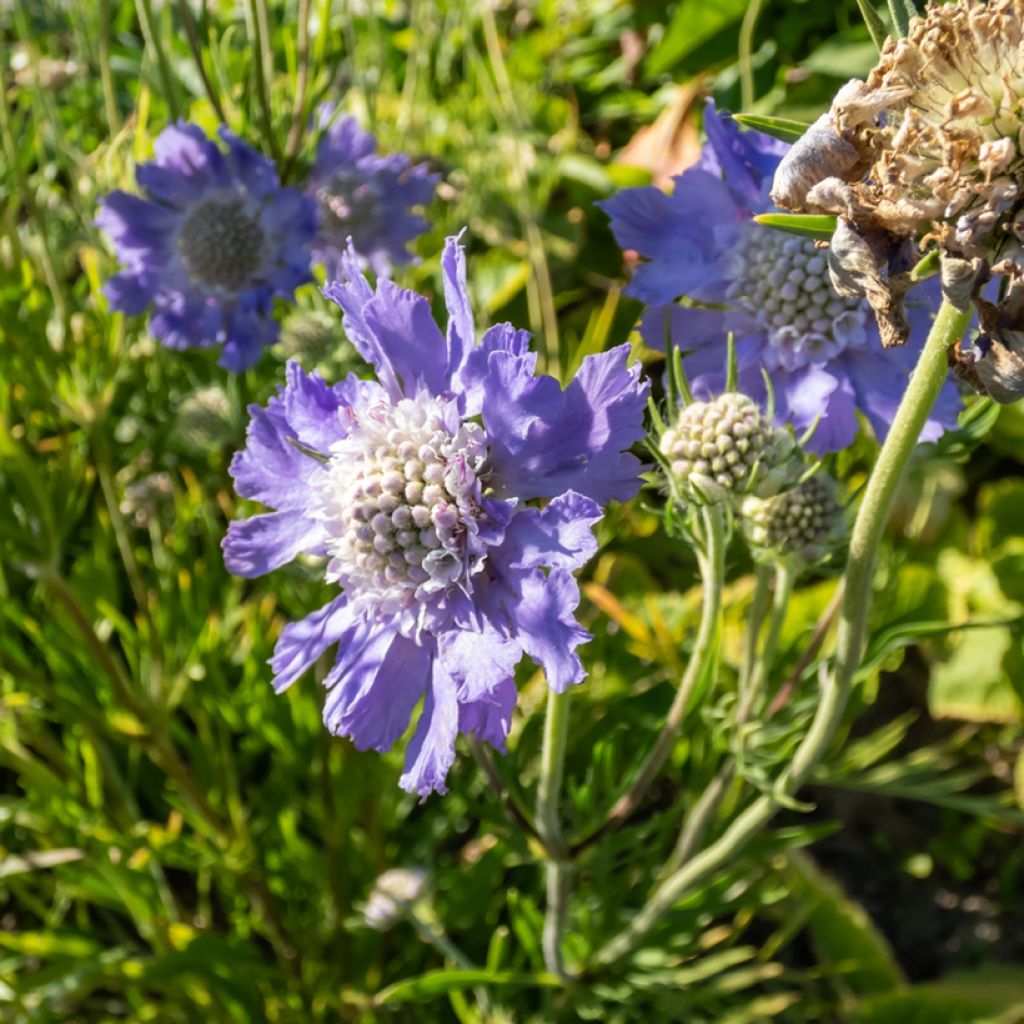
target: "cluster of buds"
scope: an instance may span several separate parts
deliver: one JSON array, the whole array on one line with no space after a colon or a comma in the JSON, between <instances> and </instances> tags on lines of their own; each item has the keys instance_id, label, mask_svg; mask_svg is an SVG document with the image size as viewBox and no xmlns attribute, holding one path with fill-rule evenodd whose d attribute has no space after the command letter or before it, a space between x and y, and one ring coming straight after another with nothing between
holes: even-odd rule
<instances>
[{"instance_id":1,"label":"cluster of buds","mask_svg":"<svg viewBox=\"0 0 1024 1024\"><path fill-rule=\"evenodd\" d=\"M776 175L771 198L779 205L797 212L837 215L839 224L828 255L833 282L841 294L861 294L873 305L886 344L901 344L908 338L902 299L912 280L907 271L923 250L939 252L946 298L962 310L992 274L1006 275L1005 301L989 320L985 345L953 354L963 379L1003 402L1024 394L1020 345L1013 344L1024 329L1024 33L1024 0L957 0L951 3L929 3L925 17L912 19L907 37L888 41L866 81L849 81L836 95L830 109L787 154Z\"/></svg>"},{"instance_id":2,"label":"cluster of buds","mask_svg":"<svg viewBox=\"0 0 1024 1024\"><path fill-rule=\"evenodd\" d=\"M337 318L319 310L300 309L293 312L286 318L282 326L278 348L284 359L297 361L307 372L315 370L328 380L340 379L359 366L360 362L354 348L347 339Z\"/></svg>"},{"instance_id":3,"label":"cluster of buds","mask_svg":"<svg viewBox=\"0 0 1024 1024\"><path fill-rule=\"evenodd\" d=\"M841 536L843 521L842 508L837 500L835 482L824 473L818 473L789 490L768 498L748 497L741 506L746 534L754 554L763 559L794 560L809 564L822 561L829 555Z\"/></svg>"},{"instance_id":4,"label":"cluster of buds","mask_svg":"<svg viewBox=\"0 0 1024 1024\"><path fill-rule=\"evenodd\" d=\"M671 493L685 505L725 505L737 513L754 558L806 565L825 561L843 533L843 510L837 500L835 483L821 471L808 477L804 458L787 430L776 426L753 399L739 391L729 391L704 401L688 401L660 437L659 446Z\"/></svg>"},{"instance_id":5,"label":"cluster of buds","mask_svg":"<svg viewBox=\"0 0 1024 1024\"><path fill-rule=\"evenodd\" d=\"M764 494L775 493L785 480L787 462L792 450L792 442L787 432L774 426L752 399L740 392L727 392L711 400L691 402L682 408L675 422L665 430L660 440L660 450L668 465L673 482L687 499L708 504L715 503L750 492Z\"/></svg>"}]
</instances>

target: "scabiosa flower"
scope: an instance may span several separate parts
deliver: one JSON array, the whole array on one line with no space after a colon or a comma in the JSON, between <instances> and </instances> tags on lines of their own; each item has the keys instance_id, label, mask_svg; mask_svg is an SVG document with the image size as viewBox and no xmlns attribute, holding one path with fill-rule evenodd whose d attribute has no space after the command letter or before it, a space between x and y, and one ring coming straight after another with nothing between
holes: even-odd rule
<instances>
[{"instance_id":1,"label":"scabiosa flower","mask_svg":"<svg viewBox=\"0 0 1024 1024\"><path fill-rule=\"evenodd\" d=\"M331 123L334 105L324 104L319 111L319 125L327 129L319 144L315 161L309 179L308 190L320 207L320 226L315 245L315 257L333 273L350 239L361 260L378 275L388 274L392 265L409 262L412 257L407 247L409 242L425 231L428 222L410 209L431 202L439 176L430 172L426 164L414 164L406 154L377 155L375 136L361 130L353 117L345 117Z\"/></svg>"},{"instance_id":2,"label":"scabiosa flower","mask_svg":"<svg viewBox=\"0 0 1024 1024\"><path fill-rule=\"evenodd\" d=\"M696 166L677 178L671 196L652 186L626 189L603 204L620 245L648 258L636 270L628 291L650 305L640 328L647 343L659 348L667 341L688 353L684 364L699 398L724 390L723 353L728 332L735 333L740 390L756 398L764 397L763 371L772 379L778 421L792 423L800 433L819 421L808 447L818 453L846 448L856 436L858 410L866 416L877 433L885 435L914 362L914 351L881 352L877 328L865 301L838 295L829 282L825 257L812 242L753 224L753 216L773 209L768 193L772 176L788 147L757 131L741 131L733 121L719 117L710 102L704 114L708 141ZM956 394L950 387L923 436L932 440L955 421ZM913 315L927 323L930 311L919 305ZM681 296L693 303L687 307L674 304Z\"/></svg>"},{"instance_id":3,"label":"scabiosa flower","mask_svg":"<svg viewBox=\"0 0 1024 1024\"><path fill-rule=\"evenodd\" d=\"M428 300L382 279L374 291L362 275L354 247L341 258L341 279L324 290L343 310L345 330L358 350L377 370L378 382L350 377L333 386L289 362L286 387L263 408L253 405L247 445L231 465L238 492L276 511L231 524L224 542L227 566L238 575L255 578L305 553L327 556L326 578L342 587L342 594L308 618L285 627L271 662L279 692L291 684L329 647L338 644L336 662L326 678L325 723L332 732L352 738L360 749L388 750L402 734L419 700L424 703L400 784L415 793L443 792L458 732L472 733L503 750L516 698L513 670L525 652L545 669L549 684L560 691L585 675L574 649L589 637L573 618L580 594L572 573L596 551L591 528L601 515L599 503L630 498L638 489L639 460L624 450L642 437L647 386L627 363L628 345L586 359L564 392L554 378L536 375L528 334L503 323L486 330L478 344L466 290L464 252L451 238L441 259L449 317L446 335L433 323ZM526 504L532 499L551 499L542 507Z\"/></svg>"},{"instance_id":4,"label":"scabiosa flower","mask_svg":"<svg viewBox=\"0 0 1024 1024\"><path fill-rule=\"evenodd\" d=\"M263 347L276 341L278 327L271 314L275 295L289 300L298 286L310 279L310 248L316 229L316 204L296 189L281 188L273 163L222 127L218 135L227 148L224 152L197 127L180 122L165 129L154 142L155 161L138 166L135 174L145 198L118 190L103 198L96 223L111 237L124 268L107 282L105 292L114 308L135 316L154 306L148 329L168 347L178 349L222 344L221 365L233 371L243 371L258 359Z\"/></svg>"}]
</instances>

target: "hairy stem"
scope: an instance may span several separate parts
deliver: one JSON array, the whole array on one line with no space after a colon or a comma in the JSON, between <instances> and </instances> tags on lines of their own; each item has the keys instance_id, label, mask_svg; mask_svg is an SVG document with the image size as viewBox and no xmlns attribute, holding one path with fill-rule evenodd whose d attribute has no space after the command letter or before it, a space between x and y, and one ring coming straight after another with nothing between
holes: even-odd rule
<instances>
[{"instance_id":1,"label":"hairy stem","mask_svg":"<svg viewBox=\"0 0 1024 1024\"><path fill-rule=\"evenodd\" d=\"M726 864L772 819L782 802L794 795L826 752L841 721L864 647L875 565L892 502L926 420L947 377L947 348L960 339L969 322L969 311L962 313L943 301L869 480L852 532L844 580L844 596L834 671L824 678L817 712L788 769L781 774L773 793L761 796L736 818L719 839L664 880L627 926L595 955L593 967L604 967L635 951L653 927L691 887Z\"/></svg>"},{"instance_id":2,"label":"hairy stem","mask_svg":"<svg viewBox=\"0 0 1024 1024\"><path fill-rule=\"evenodd\" d=\"M542 938L546 966L552 972L564 977L565 971L562 949L562 940L566 922L571 884L571 867L562 834L558 811L568 734L569 708L569 693L549 690L543 741L540 780L538 789L536 815L538 829L549 854L546 869L547 905Z\"/></svg>"},{"instance_id":3,"label":"hairy stem","mask_svg":"<svg viewBox=\"0 0 1024 1024\"><path fill-rule=\"evenodd\" d=\"M631 786L612 808L603 824L572 846L572 853L580 852L619 827L632 814L655 779L672 751L691 697L707 670L716 651L724 573L725 528L723 511L716 506L706 506L701 510L705 549L700 561L703 588L700 623L690 658L661 731Z\"/></svg>"}]
</instances>

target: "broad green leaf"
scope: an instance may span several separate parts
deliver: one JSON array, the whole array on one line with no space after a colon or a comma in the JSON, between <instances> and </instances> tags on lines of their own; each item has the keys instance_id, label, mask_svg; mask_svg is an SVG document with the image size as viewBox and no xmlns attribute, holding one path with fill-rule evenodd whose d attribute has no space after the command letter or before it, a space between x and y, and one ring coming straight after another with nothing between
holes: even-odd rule
<instances>
[{"instance_id":1,"label":"broad green leaf","mask_svg":"<svg viewBox=\"0 0 1024 1024\"><path fill-rule=\"evenodd\" d=\"M960 719L964 721L1006 723L1023 721L1021 701L1007 677L1002 665L1012 643L1021 643L1006 626L973 630L965 635L950 659L932 670L929 686L929 709L934 717Z\"/></svg>"},{"instance_id":2,"label":"broad green leaf","mask_svg":"<svg viewBox=\"0 0 1024 1024\"><path fill-rule=\"evenodd\" d=\"M909 33L909 25L912 18L920 15L914 0L887 0L890 13L897 33L901 38L905 38Z\"/></svg>"},{"instance_id":3,"label":"broad green leaf","mask_svg":"<svg viewBox=\"0 0 1024 1024\"><path fill-rule=\"evenodd\" d=\"M864 995L892 992L904 986L905 980L889 944L862 907L847 896L837 882L822 871L809 856L800 851L792 851L786 855L786 876L796 897L805 907L809 906L807 925L819 961L831 966L855 994Z\"/></svg>"},{"instance_id":4,"label":"broad green leaf","mask_svg":"<svg viewBox=\"0 0 1024 1024\"><path fill-rule=\"evenodd\" d=\"M870 998L859 1004L847 1018L851 1024L1008 1024L1019 1019L1024 1009L1024 975L1018 968L990 966L971 971L959 972L937 982L919 985L905 992Z\"/></svg>"},{"instance_id":5,"label":"broad green leaf","mask_svg":"<svg viewBox=\"0 0 1024 1024\"><path fill-rule=\"evenodd\" d=\"M706 41L726 27L739 21L747 9L748 0L719 0L715 3L709 3L705 0L681 0L663 37L647 59L647 72L653 76L661 75L697 49Z\"/></svg>"}]
</instances>

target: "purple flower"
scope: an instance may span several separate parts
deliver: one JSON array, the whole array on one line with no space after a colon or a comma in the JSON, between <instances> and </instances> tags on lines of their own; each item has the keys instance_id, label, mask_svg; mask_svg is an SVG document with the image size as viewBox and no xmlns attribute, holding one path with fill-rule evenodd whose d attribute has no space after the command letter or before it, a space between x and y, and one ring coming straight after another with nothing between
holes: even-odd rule
<instances>
[{"instance_id":1,"label":"purple flower","mask_svg":"<svg viewBox=\"0 0 1024 1024\"><path fill-rule=\"evenodd\" d=\"M883 350L873 315L864 300L839 297L829 282L825 258L813 242L759 226L751 218L773 208L768 195L774 171L789 146L757 131L741 131L732 119L720 118L710 102L704 113L708 140L697 165L676 178L673 195L652 187L626 189L601 205L609 214L618 243L645 256L627 291L649 304L640 329L647 343L661 348L665 340L689 353L684 363L698 398L721 393L725 382L725 340L729 331L735 334L741 389L755 398L764 397L763 371L773 383L778 418L802 431L820 420L808 447L819 453L847 448L857 434L857 411L865 415L878 435L885 437L934 312L933 292L927 287L912 292L909 307L913 342L904 348ZM952 384L947 386L921 437L931 441L955 423L960 400ZM675 304L684 296L692 305Z\"/></svg>"},{"instance_id":2,"label":"purple flower","mask_svg":"<svg viewBox=\"0 0 1024 1024\"><path fill-rule=\"evenodd\" d=\"M309 177L308 190L320 206L320 226L314 249L315 257L333 273L350 239L361 260L378 275L388 275L393 264L403 264L412 259L406 244L426 230L427 221L409 209L431 202L439 175L429 172L426 164L413 164L405 154L377 155L375 136L360 130L355 119L349 116L330 123L334 105L326 104L319 109L320 127L329 126L319 144L314 165Z\"/></svg>"},{"instance_id":3,"label":"purple flower","mask_svg":"<svg viewBox=\"0 0 1024 1024\"><path fill-rule=\"evenodd\" d=\"M108 280L105 292L114 308L135 316L153 304L148 330L171 348L180 349L222 344L221 366L241 372L258 360L262 348L276 341L278 326L271 314L275 295L290 299L297 287L310 279L310 247L316 231L316 205L298 190L280 187L273 163L222 127L218 135L228 148L225 152L195 126L180 122L165 129L154 142L156 160L138 167L135 174L145 198L118 190L102 198L97 223L112 238L123 269Z\"/></svg>"},{"instance_id":4,"label":"purple flower","mask_svg":"<svg viewBox=\"0 0 1024 1024\"><path fill-rule=\"evenodd\" d=\"M478 343L466 288L464 252L452 237L441 258L449 317L445 334L435 325L428 300L382 279L374 291L362 275L354 246L341 259L341 279L324 290L342 309L344 326L355 347L376 369L378 382L350 377L333 386L289 362L285 387L264 407L252 406L247 444L231 464L238 493L275 511L231 524L223 545L229 570L246 578L262 575L304 553L326 556L326 576L343 590L329 605L284 629L271 660L276 690L287 688L332 644L339 650L328 677L324 719L331 732L351 737L359 749L388 750L403 733L418 702L424 702L400 784L413 793L443 792L458 732L471 733L503 750L516 700L514 669L524 652L544 668L550 685L559 691L585 677L575 648L589 638L573 617L580 596L573 573L597 550L591 527L601 516L600 502L629 499L638 490L640 462L625 450L642 437L647 385L627 363L628 345L588 358L565 390L549 376L537 376L528 334L507 324L492 326ZM542 507L526 502L550 498Z\"/></svg>"}]
</instances>

